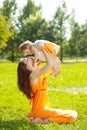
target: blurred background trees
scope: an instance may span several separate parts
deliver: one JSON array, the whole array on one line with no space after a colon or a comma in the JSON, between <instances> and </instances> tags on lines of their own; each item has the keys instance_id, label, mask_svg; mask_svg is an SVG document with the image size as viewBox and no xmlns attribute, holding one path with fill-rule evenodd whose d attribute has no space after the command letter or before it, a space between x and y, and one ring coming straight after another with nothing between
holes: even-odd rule
<instances>
[{"instance_id":1,"label":"blurred background trees","mask_svg":"<svg viewBox=\"0 0 87 130\"><path fill-rule=\"evenodd\" d=\"M69 14L68 15L66 4L63 0L61 3L57 8L52 20L47 21L46 19L42 17L42 9L41 5L37 6L36 6L34 1L30 0L27 0L27 2L21 10L18 9L16 1L12 0L5 0L3 1L3 5L0 9L0 59L8 59L14 62L16 58L20 57L23 55L19 52L18 48L19 44L24 41L29 40L33 42L38 39L44 39L52 41L61 46L60 55L61 60L63 60L63 58L68 57L72 58L73 57L80 57L87 56L87 21L85 21L85 24L81 25L75 20L75 12L73 11ZM69 34L69 38L68 36Z\"/></svg>"}]
</instances>

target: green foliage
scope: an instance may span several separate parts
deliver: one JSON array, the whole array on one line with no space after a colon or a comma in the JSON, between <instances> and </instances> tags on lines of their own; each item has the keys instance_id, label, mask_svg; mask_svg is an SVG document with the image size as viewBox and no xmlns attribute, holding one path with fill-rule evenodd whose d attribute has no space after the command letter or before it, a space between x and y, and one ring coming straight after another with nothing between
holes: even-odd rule
<instances>
[{"instance_id":1,"label":"green foliage","mask_svg":"<svg viewBox=\"0 0 87 130\"><path fill-rule=\"evenodd\" d=\"M67 49L67 53L71 55L72 56L86 56L87 54L87 39L86 41L87 33L87 22L86 20L85 24L80 26L77 22L76 23L73 17L71 20L71 38L70 36L68 47L70 49Z\"/></svg>"},{"instance_id":2,"label":"green foliage","mask_svg":"<svg viewBox=\"0 0 87 130\"><path fill-rule=\"evenodd\" d=\"M47 76L49 83L48 94L50 102L50 106L54 108L67 109L73 109L77 111L78 111L78 120L71 124L66 124L60 125L56 123L49 123L44 125L38 124L30 124L29 115L29 114L31 107L30 103L27 99L19 90L17 86L17 72L16 74L17 68L17 63L5 62L0 62L0 130L86 130L87 128L86 117L87 119L87 81L87 63L63 64L61 64L61 69L62 71L60 75L56 78L52 78L51 76L47 75Z\"/></svg>"},{"instance_id":3,"label":"green foliage","mask_svg":"<svg viewBox=\"0 0 87 130\"><path fill-rule=\"evenodd\" d=\"M35 16L38 11L39 13L40 7L41 6L36 6L32 0L27 0L27 3L26 4L20 12L20 16L19 14L18 19L19 24L18 22L19 29L21 27L22 30L23 22L24 20L29 19L33 16Z\"/></svg>"},{"instance_id":4,"label":"green foliage","mask_svg":"<svg viewBox=\"0 0 87 130\"><path fill-rule=\"evenodd\" d=\"M66 31L66 25L65 24L67 20L68 22L69 15L67 14L67 10L66 3L63 1L62 1L60 6L58 7L56 11L53 19L54 23L54 29L55 37L54 35L57 44L57 41L61 46L62 43L63 41L64 43Z\"/></svg>"},{"instance_id":5,"label":"green foliage","mask_svg":"<svg viewBox=\"0 0 87 130\"><path fill-rule=\"evenodd\" d=\"M87 34L87 20L84 25L81 26L80 37L79 42L79 46L78 47L80 51L80 56L84 56L87 55L87 38L86 40Z\"/></svg>"},{"instance_id":6,"label":"green foliage","mask_svg":"<svg viewBox=\"0 0 87 130\"><path fill-rule=\"evenodd\" d=\"M29 0L27 0L27 3L24 7L22 11L22 15L21 15L23 20L24 19L31 17L30 16L37 14L35 13L39 11L41 7L40 6L36 6L34 2L35 1Z\"/></svg>"},{"instance_id":7,"label":"green foliage","mask_svg":"<svg viewBox=\"0 0 87 130\"><path fill-rule=\"evenodd\" d=\"M63 0L61 3L61 4L57 9L55 13L53 21L54 25L54 33L55 43L59 44L60 46L61 44L61 51L60 55L61 57L61 61L63 58L63 44L65 44L66 38L66 22L68 21L69 15L67 13L67 9L66 4Z\"/></svg>"},{"instance_id":8,"label":"green foliage","mask_svg":"<svg viewBox=\"0 0 87 130\"><path fill-rule=\"evenodd\" d=\"M19 34L19 36L23 36L22 37L20 40L24 41L24 39L28 39L32 41L34 41L39 38L44 37L44 35L42 34L46 33L42 30L44 29L46 24L45 20L41 18L42 16L42 14L40 13L38 13L34 16L29 17L31 18L27 18L22 21L23 22L22 26L21 30L22 29Z\"/></svg>"},{"instance_id":9,"label":"green foliage","mask_svg":"<svg viewBox=\"0 0 87 130\"><path fill-rule=\"evenodd\" d=\"M78 48L80 36L80 25L79 27L78 23L74 23L72 32L71 37L69 41L70 53L69 51L70 55L77 55L78 57L79 52L79 48Z\"/></svg>"},{"instance_id":10,"label":"green foliage","mask_svg":"<svg viewBox=\"0 0 87 130\"><path fill-rule=\"evenodd\" d=\"M16 15L17 6L16 2L13 0L5 0L3 3L3 8L2 6L1 11L4 17L5 16L6 17L5 21L9 21L10 19L10 25L8 26L10 31L11 36L9 38L6 44L7 44L6 48L3 50L1 51L5 53L2 54L6 56L3 57L8 58L10 58L13 62L14 60L14 56L15 52L17 49L16 40L17 30L15 26L16 24L15 13Z\"/></svg>"},{"instance_id":11,"label":"green foliage","mask_svg":"<svg viewBox=\"0 0 87 130\"><path fill-rule=\"evenodd\" d=\"M6 43L10 36L11 36L10 29L10 20L7 20L7 18L5 16L4 17L0 11L0 48L2 48L6 47Z\"/></svg>"},{"instance_id":12,"label":"green foliage","mask_svg":"<svg viewBox=\"0 0 87 130\"><path fill-rule=\"evenodd\" d=\"M1 8L1 12L3 12L3 15L8 17L9 18L13 18L16 13L17 5L14 0L4 0L3 3L3 7Z\"/></svg>"},{"instance_id":13,"label":"green foliage","mask_svg":"<svg viewBox=\"0 0 87 130\"><path fill-rule=\"evenodd\" d=\"M60 56L62 60L64 56L74 57L77 56L87 56L87 20L83 25L79 25L79 24L75 19L75 13L74 9L73 12L69 14L68 15L67 8L65 1L62 0L56 10L52 20L46 21L47 20L42 17L42 9L41 5L37 6L33 0L27 0L27 2L25 6L19 10L17 7L17 5L15 0L5 0L3 1L3 5L0 9L0 58L8 58L12 61L16 60L15 59L15 57L19 57L21 55L19 51L18 52L18 47L20 43L26 40L31 40L32 42L38 39L44 39L49 40L56 43L61 45ZM70 30L71 37L67 40L67 32ZM18 15L19 13L19 17Z\"/></svg>"}]
</instances>

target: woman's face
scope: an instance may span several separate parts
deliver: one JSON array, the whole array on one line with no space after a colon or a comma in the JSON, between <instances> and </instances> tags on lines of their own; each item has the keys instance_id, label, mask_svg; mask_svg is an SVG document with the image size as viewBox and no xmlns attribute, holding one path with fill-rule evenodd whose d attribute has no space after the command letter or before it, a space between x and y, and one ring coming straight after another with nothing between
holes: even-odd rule
<instances>
[{"instance_id":1,"label":"woman's face","mask_svg":"<svg viewBox=\"0 0 87 130\"><path fill-rule=\"evenodd\" d=\"M32 57L24 58L23 61L26 65L26 66L29 71L33 71L37 69L37 63L34 63L34 58L31 56Z\"/></svg>"}]
</instances>

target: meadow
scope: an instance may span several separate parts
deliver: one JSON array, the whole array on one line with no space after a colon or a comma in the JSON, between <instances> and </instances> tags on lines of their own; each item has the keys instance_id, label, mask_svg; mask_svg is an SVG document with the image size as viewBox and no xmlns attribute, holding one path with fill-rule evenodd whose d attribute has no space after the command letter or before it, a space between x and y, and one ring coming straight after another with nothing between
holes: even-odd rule
<instances>
[{"instance_id":1,"label":"meadow","mask_svg":"<svg viewBox=\"0 0 87 130\"><path fill-rule=\"evenodd\" d=\"M40 124L34 123L36 124L31 124L29 118L29 114L31 107L30 102L19 90L17 84L17 62L13 63L9 62L0 62L0 130L87 130L87 63L62 63L61 66L61 74L56 78L52 77L48 75L47 76L48 81L49 85L48 90L48 94L50 103L50 107L64 109L72 109L77 111L79 115L77 120L73 123L69 124L63 124L61 125L56 123Z\"/></svg>"}]
</instances>

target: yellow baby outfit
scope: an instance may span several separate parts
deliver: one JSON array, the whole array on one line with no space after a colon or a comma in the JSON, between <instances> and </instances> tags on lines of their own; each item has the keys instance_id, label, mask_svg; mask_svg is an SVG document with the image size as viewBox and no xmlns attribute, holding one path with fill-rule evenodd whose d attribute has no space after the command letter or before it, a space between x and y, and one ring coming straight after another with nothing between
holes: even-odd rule
<instances>
[{"instance_id":1,"label":"yellow baby outfit","mask_svg":"<svg viewBox=\"0 0 87 130\"><path fill-rule=\"evenodd\" d=\"M35 46L36 44L37 48L39 47L45 49L46 52L51 56L52 56L54 49L56 53L56 57L58 60L58 54L60 50L60 46L52 42L45 40L36 40L34 44ZM46 60L42 52L42 51L39 50L38 53L38 58L43 61L47 61Z\"/></svg>"}]
</instances>

